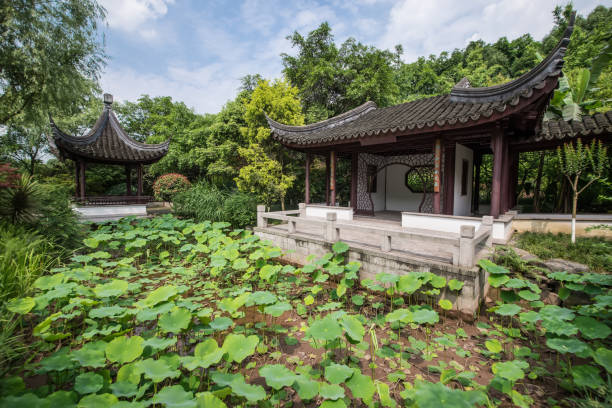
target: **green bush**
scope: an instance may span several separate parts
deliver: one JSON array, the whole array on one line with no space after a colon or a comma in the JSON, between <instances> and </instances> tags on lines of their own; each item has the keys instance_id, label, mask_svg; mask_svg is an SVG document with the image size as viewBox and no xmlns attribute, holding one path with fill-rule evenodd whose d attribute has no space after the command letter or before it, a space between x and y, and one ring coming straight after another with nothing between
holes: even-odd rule
<instances>
[{"instance_id":1,"label":"green bush","mask_svg":"<svg viewBox=\"0 0 612 408\"><path fill-rule=\"evenodd\" d=\"M177 173L169 173L161 176L154 182L153 188L155 199L163 201L172 201L176 194L186 191L190 188L191 184L185 176Z\"/></svg>"},{"instance_id":2,"label":"green bush","mask_svg":"<svg viewBox=\"0 0 612 408\"><path fill-rule=\"evenodd\" d=\"M227 193L215 187L204 183L199 183L187 191L177 194L173 201L174 209L174 213L179 216L191 218L199 222L207 220L214 222L217 221L225 221L231 223L234 228L242 228L254 224L256 220L256 208L257 202L255 198L248 194L240 192L235 192Z\"/></svg>"}]
</instances>

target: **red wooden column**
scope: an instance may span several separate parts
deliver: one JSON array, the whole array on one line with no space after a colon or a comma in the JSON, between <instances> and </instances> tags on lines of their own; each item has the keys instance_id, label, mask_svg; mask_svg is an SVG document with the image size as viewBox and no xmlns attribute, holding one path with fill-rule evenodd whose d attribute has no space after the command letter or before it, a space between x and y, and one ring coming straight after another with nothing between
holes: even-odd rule
<instances>
[{"instance_id":1,"label":"red wooden column","mask_svg":"<svg viewBox=\"0 0 612 408\"><path fill-rule=\"evenodd\" d=\"M85 176L85 162L83 161L79 161L79 171L80 181L79 183L80 187L79 191L81 200L85 200L86 189Z\"/></svg>"},{"instance_id":2,"label":"red wooden column","mask_svg":"<svg viewBox=\"0 0 612 408\"><path fill-rule=\"evenodd\" d=\"M434 144L434 186L433 209L435 214L440 214L440 183L441 179L440 175L441 171L441 139L437 138Z\"/></svg>"},{"instance_id":3,"label":"red wooden column","mask_svg":"<svg viewBox=\"0 0 612 408\"><path fill-rule=\"evenodd\" d=\"M495 218L499 217L502 210L501 195L503 169L504 153L504 137L502 129L496 129L492 135L491 140L491 147L493 151L493 167L492 176L491 199L491 206L490 215Z\"/></svg>"},{"instance_id":4,"label":"red wooden column","mask_svg":"<svg viewBox=\"0 0 612 408\"><path fill-rule=\"evenodd\" d=\"M472 206L472 212L476 213L479 209L480 187L480 177L482 158L482 153L479 151L474 151L474 164L473 181Z\"/></svg>"},{"instance_id":5,"label":"red wooden column","mask_svg":"<svg viewBox=\"0 0 612 408\"><path fill-rule=\"evenodd\" d=\"M357 196L358 174L358 152L353 152L351 158L351 194L350 196L351 206L355 212L357 209Z\"/></svg>"},{"instance_id":6,"label":"red wooden column","mask_svg":"<svg viewBox=\"0 0 612 408\"><path fill-rule=\"evenodd\" d=\"M508 209L515 207L517 203L517 187L518 181L519 159L519 152L510 149L510 177L509 184L510 188L509 201Z\"/></svg>"},{"instance_id":7,"label":"red wooden column","mask_svg":"<svg viewBox=\"0 0 612 408\"><path fill-rule=\"evenodd\" d=\"M305 162L305 204L309 204L310 202L310 175L311 159L311 155L310 153L306 153Z\"/></svg>"},{"instance_id":8,"label":"red wooden column","mask_svg":"<svg viewBox=\"0 0 612 408\"><path fill-rule=\"evenodd\" d=\"M510 200L510 190L511 168L511 163L510 152L508 144L505 138L503 144L503 148L502 175L502 179L500 197L500 213L502 214L506 212L509 208Z\"/></svg>"},{"instance_id":9,"label":"red wooden column","mask_svg":"<svg viewBox=\"0 0 612 408\"><path fill-rule=\"evenodd\" d=\"M326 173L325 178L326 182L325 183L325 195L326 205L330 206L330 198L329 200L330 192L330 188L329 190L330 182L330 159L329 155L327 155L325 161L325 167Z\"/></svg>"},{"instance_id":10,"label":"red wooden column","mask_svg":"<svg viewBox=\"0 0 612 408\"><path fill-rule=\"evenodd\" d=\"M444 147L444 177L443 192L444 198L443 207L443 213L449 215L453 215L454 207L454 202L455 156L455 142Z\"/></svg>"},{"instance_id":11,"label":"red wooden column","mask_svg":"<svg viewBox=\"0 0 612 408\"><path fill-rule=\"evenodd\" d=\"M131 184L131 168L130 166L126 166L125 168L126 180L126 193L129 197L130 196L132 195Z\"/></svg>"},{"instance_id":12,"label":"red wooden column","mask_svg":"<svg viewBox=\"0 0 612 408\"><path fill-rule=\"evenodd\" d=\"M329 186L331 193L331 206L336 206L336 169L337 159L335 151L330 151L330 181Z\"/></svg>"},{"instance_id":13,"label":"red wooden column","mask_svg":"<svg viewBox=\"0 0 612 408\"><path fill-rule=\"evenodd\" d=\"M143 165L139 163L137 170L137 195L138 197L142 196L143 190Z\"/></svg>"}]
</instances>

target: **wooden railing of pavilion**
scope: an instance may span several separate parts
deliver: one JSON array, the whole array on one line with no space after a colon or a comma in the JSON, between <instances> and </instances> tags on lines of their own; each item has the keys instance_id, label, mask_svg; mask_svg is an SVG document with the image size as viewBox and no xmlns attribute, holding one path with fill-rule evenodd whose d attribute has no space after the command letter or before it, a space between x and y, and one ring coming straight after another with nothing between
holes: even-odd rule
<instances>
[{"instance_id":1,"label":"wooden railing of pavilion","mask_svg":"<svg viewBox=\"0 0 612 408\"><path fill-rule=\"evenodd\" d=\"M154 201L154 197L150 196L139 195L130 196L132 195L124 195L122 196L86 196L82 198L78 197L73 198L74 202L79 205L87 206L104 205L119 205L142 204L146 204L150 202Z\"/></svg>"}]
</instances>

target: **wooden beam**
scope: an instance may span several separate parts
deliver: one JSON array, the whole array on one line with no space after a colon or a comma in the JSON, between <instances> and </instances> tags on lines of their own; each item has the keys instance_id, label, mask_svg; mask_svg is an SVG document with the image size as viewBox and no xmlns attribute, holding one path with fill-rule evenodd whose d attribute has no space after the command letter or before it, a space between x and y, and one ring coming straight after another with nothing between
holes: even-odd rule
<instances>
[{"instance_id":1,"label":"wooden beam","mask_svg":"<svg viewBox=\"0 0 612 408\"><path fill-rule=\"evenodd\" d=\"M455 150L455 146L454 142L450 145L445 146L444 151L444 177L443 192L444 196L443 209L444 214L453 215L454 209L454 196Z\"/></svg>"},{"instance_id":2,"label":"wooden beam","mask_svg":"<svg viewBox=\"0 0 612 408\"><path fill-rule=\"evenodd\" d=\"M501 207L502 169L504 154L504 138L503 131L500 127L497 132L494 133L491 139L491 147L493 151L493 165L491 195L491 204L490 215L496 218L500 215Z\"/></svg>"},{"instance_id":3,"label":"wooden beam","mask_svg":"<svg viewBox=\"0 0 612 408\"><path fill-rule=\"evenodd\" d=\"M330 154L330 181L331 201L331 205L334 206L336 205L336 169L337 159L335 151L331 151Z\"/></svg>"},{"instance_id":4,"label":"wooden beam","mask_svg":"<svg viewBox=\"0 0 612 408\"><path fill-rule=\"evenodd\" d=\"M357 209L357 197L358 175L358 155L360 154L356 153L352 153L351 160L351 198L350 196L351 206L355 212Z\"/></svg>"}]
</instances>

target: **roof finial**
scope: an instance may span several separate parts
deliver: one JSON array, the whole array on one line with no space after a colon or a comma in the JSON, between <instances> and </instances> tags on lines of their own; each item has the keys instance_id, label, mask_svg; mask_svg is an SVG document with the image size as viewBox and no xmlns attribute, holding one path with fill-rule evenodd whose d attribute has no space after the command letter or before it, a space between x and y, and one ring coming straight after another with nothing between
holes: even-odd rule
<instances>
[{"instance_id":1,"label":"roof finial","mask_svg":"<svg viewBox=\"0 0 612 408\"><path fill-rule=\"evenodd\" d=\"M103 96L103 98L104 104L109 106L112 105L113 101L113 95L108 93L105 93Z\"/></svg>"}]
</instances>

